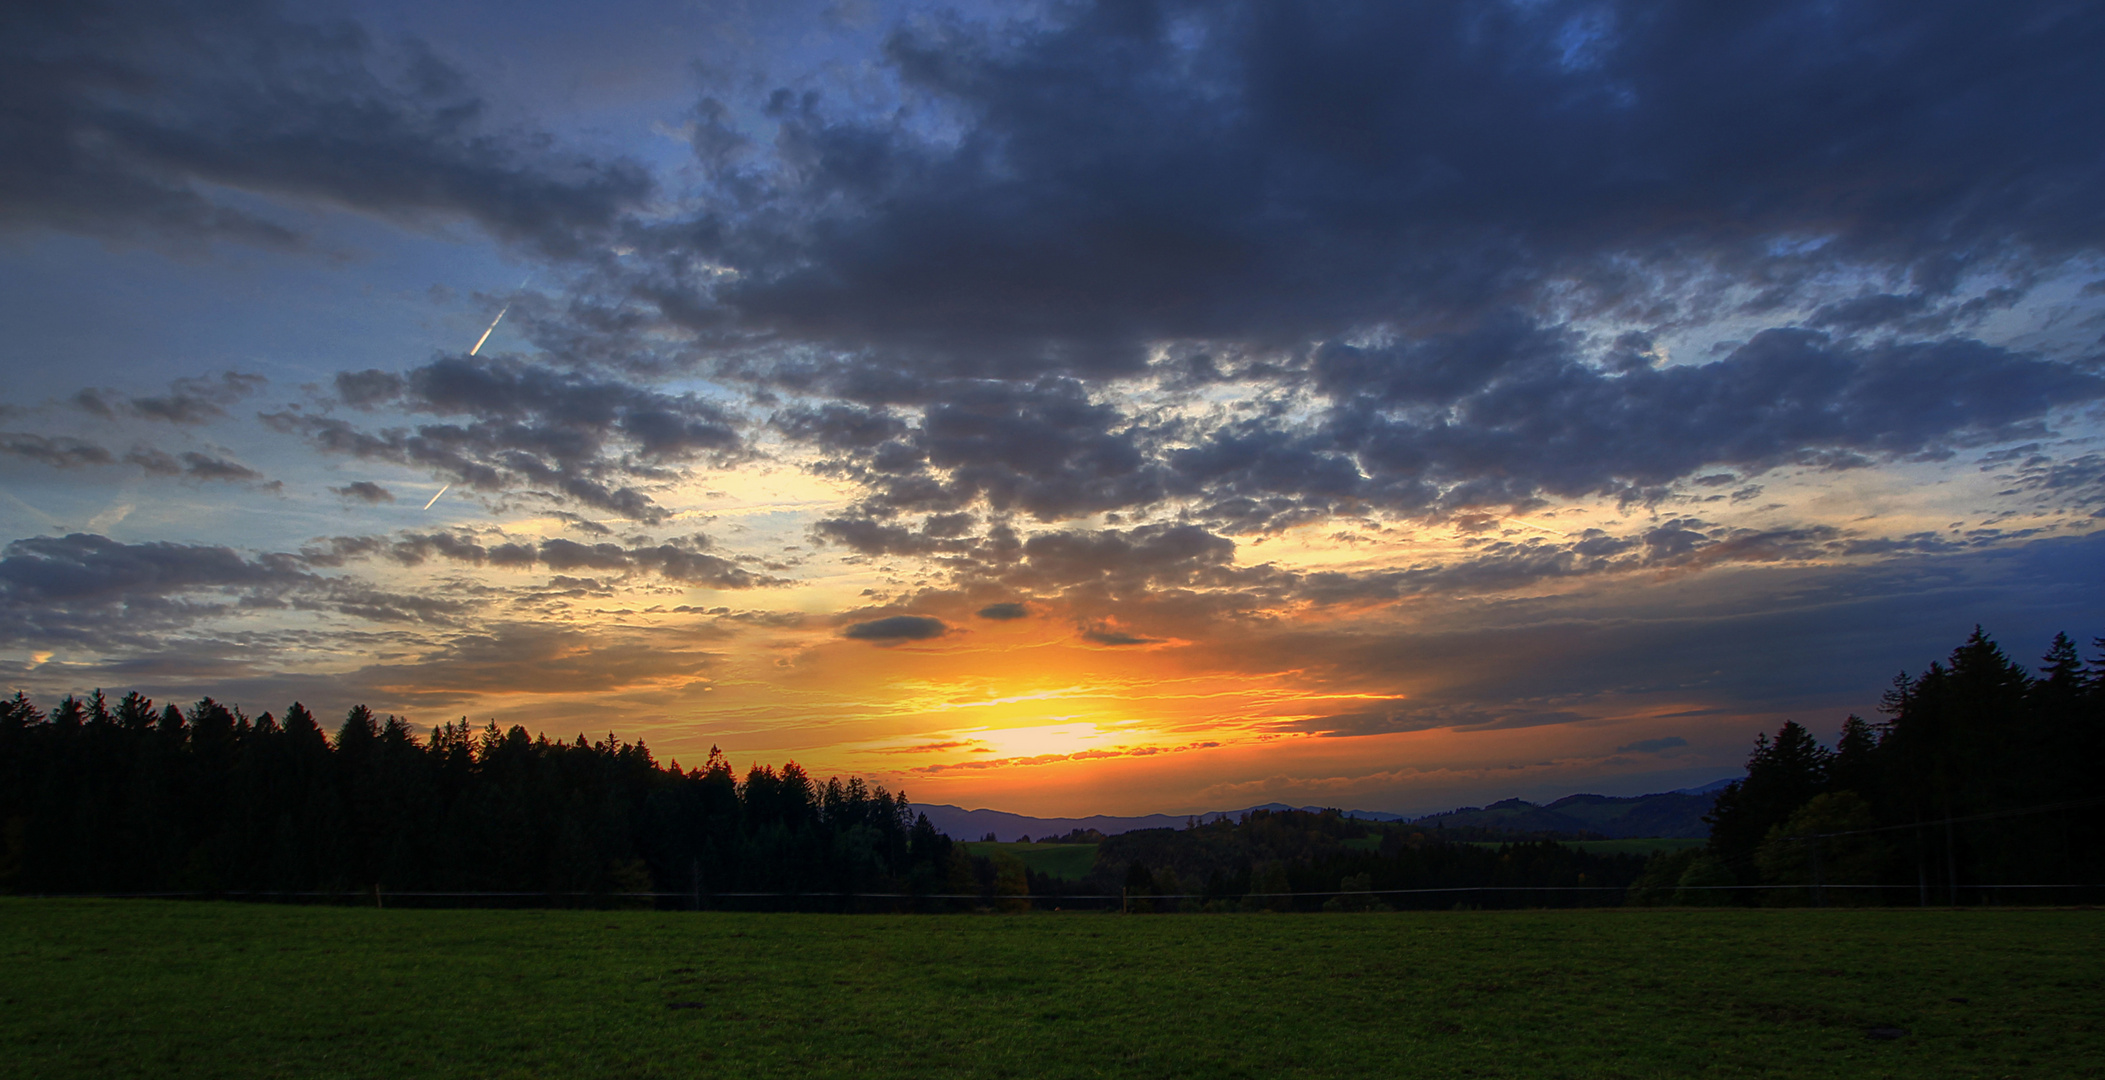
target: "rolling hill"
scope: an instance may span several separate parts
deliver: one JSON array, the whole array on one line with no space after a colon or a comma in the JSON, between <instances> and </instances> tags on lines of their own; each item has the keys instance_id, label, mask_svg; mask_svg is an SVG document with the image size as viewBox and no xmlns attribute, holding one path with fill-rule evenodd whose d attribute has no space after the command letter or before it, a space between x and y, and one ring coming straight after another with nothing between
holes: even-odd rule
<instances>
[{"instance_id":1,"label":"rolling hill","mask_svg":"<svg viewBox=\"0 0 2105 1080\"><path fill-rule=\"evenodd\" d=\"M1530 833L1588 833L1611 838L1707 836L1708 828L1702 821L1727 779L1700 787L1633 797L1574 794L1542 806L1515 799L1419 817L1376 811L1346 811L1347 816L1373 821L1409 821L1433 828L1466 827ZM1193 815L1156 814L1124 817L1105 815L1068 818L1042 818L988 809L967 809L948 804L915 805L937 830L955 839L977 841L990 834L1005 843L1027 836L1039 839L1062 836L1078 829L1093 830L1107 836L1143 829L1182 828L1190 819L1204 822L1257 810L1322 809L1269 803L1246 808Z\"/></svg>"}]
</instances>

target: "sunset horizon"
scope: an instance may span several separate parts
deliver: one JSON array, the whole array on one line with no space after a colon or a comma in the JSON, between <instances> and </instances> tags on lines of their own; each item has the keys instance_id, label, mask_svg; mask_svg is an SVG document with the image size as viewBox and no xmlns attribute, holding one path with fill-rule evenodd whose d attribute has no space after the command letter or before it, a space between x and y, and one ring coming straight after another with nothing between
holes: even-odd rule
<instances>
[{"instance_id":1,"label":"sunset horizon","mask_svg":"<svg viewBox=\"0 0 2105 1080\"><path fill-rule=\"evenodd\" d=\"M1416 814L1516 798L1663 793L1739 775L1757 738L1795 720L1823 742L1980 630L2034 672L2062 632L2090 658L2105 627L2105 260L2096 61L2105 21L2079 7L1789 3L1745 10L1548 2L1311 8L1296 4L618 3L610 16L561 6L192 2L41 5L5 16L10 154L0 207L0 672L42 710L98 691L187 708L207 695L252 717L302 702L331 734L354 705L409 722L646 744L661 764L800 767L937 803L1044 817L1183 815L1273 803Z\"/></svg>"}]
</instances>

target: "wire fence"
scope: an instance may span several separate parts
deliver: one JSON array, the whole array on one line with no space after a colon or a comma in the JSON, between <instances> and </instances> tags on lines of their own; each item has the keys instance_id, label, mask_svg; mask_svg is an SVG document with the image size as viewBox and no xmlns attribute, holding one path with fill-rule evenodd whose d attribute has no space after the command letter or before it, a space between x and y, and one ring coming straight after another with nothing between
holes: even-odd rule
<instances>
[{"instance_id":1,"label":"wire fence","mask_svg":"<svg viewBox=\"0 0 2105 1080\"><path fill-rule=\"evenodd\" d=\"M26 894L39 899L193 900L336 905L409 906L633 908L648 907L664 910L735 910L914 911L935 903L942 910L1000 909L1021 904L1034 909L1062 910L1069 905L1086 905L1092 909L1159 910L1164 903L1291 909L1338 898L1371 902L1384 899L1452 898L1469 907L1472 899L1498 907L1625 907L1635 885L1467 885L1411 888L1222 893L965 893L745 891L716 893L664 892L358 890L81 892ZM1867 884L1781 885L1776 884L1675 886L1660 889L1680 905L1690 895L1766 894L1773 899L1801 893L1817 907L1823 891L1890 895L1913 894L1914 886ZM1979 903L1994 905L2003 893L2027 897L2026 906L2048 903L2090 905L2105 899L2105 883L1991 883L1960 886ZM1572 898L1579 903L1524 902L1529 898ZM1918 906L1909 902L1879 906Z\"/></svg>"},{"instance_id":2,"label":"wire fence","mask_svg":"<svg viewBox=\"0 0 2105 1080\"><path fill-rule=\"evenodd\" d=\"M1887 890L1889 886L1826 882L1822 858L1828 840L1912 831L1918 839L1938 828L1944 831L1945 880L1939 887L1953 906L1958 904L1962 890L1975 890L1977 895L1998 896L1999 892L1979 892L1987 890L2088 889L2092 886L2021 884L1961 884L1955 847L1950 837L1952 827L1988 821L2073 810L2105 805L2105 797L2096 797L1881 826L1782 836L1780 841L1798 845L1804 852L1808 881L1803 885L1812 906L1827 906L1827 893L1836 890ZM1917 906L1930 906L1931 887L1926 853L1918 846ZM1736 886L1740 888L1772 888L1776 886Z\"/></svg>"},{"instance_id":3,"label":"wire fence","mask_svg":"<svg viewBox=\"0 0 2105 1080\"><path fill-rule=\"evenodd\" d=\"M1961 883L1955 877L1939 887L1949 903L1930 905L1927 881L1905 885L1825 882L1820 857L1826 839L1936 828L2105 805L2105 796L1877 827L1783 836L1781 840L1805 845L1810 881L1784 884L1473 885L1307 891L1135 893L965 893L761 891L592 891L386 890L378 885L358 890L183 890L29 894L47 899L206 899L253 902L434 906L466 901L465 906L630 907L701 910L725 907L853 910L926 911L932 903L944 910L1027 907L1063 910L1067 904L1118 906L1119 911L1154 910L1162 904L1278 908L1340 898L1363 900L1455 897L1463 907L1470 897L1489 899L1501 907L1607 907L1628 905L1634 892L1645 891L1648 907L1661 897L1678 906L1699 895L1764 894L1765 899L1786 901L1801 893L1811 906L1826 906L1826 893L1877 894L1887 906L1958 907L1963 896L1991 906L2009 895L2033 898L2033 903L2092 904L2105 900L2105 883ZM1527 896L1597 898L1600 903L1514 904ZM1897 899L1905 894L1916 897L1913 905Z\"/></svg>"},{"instance_id":4,"label":"wire fence","mask_svg":"<svg viewBox=\"0 0 2105 1080\"><path fill-rule=\"evenodd\" d=\"M1783 839L1796 841L1914 830L2082 808L2105 804L2105 796L2085 799L1994 811L1977 814L1928 820L1878 827L1787 836Z\"/></svg>"}]
</instances>

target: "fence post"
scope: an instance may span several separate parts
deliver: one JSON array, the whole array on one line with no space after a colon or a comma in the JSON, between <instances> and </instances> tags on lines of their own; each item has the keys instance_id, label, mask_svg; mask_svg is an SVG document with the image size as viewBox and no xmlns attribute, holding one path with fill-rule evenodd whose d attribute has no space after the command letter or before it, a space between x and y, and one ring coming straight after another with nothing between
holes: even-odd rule
<instances>
[{"instance_id":1,"label":"fence post","mask_svg":"<svg viewBox=\"0 0 2105 1080\"><path fill-rule=\"evenodd\" d=\"M1954 834L1950 817L1949 805L1947 800L1946 819L1945 823L1948 888L1951 906L1955 907L1959 905L1958 883L1956 865L1956 852Z\"/></svg>"},{"instance_id":2,"label":"fence post","mask_svg":"<svg viewBox=\"0 0 2105 1080\"><path fill-rule=\"evenodd\" d=\"M1819 907L1825 907L1820 858L1820 838L1817 834L1809 838L1813 905Z\"/></svg>"}]
</instances>

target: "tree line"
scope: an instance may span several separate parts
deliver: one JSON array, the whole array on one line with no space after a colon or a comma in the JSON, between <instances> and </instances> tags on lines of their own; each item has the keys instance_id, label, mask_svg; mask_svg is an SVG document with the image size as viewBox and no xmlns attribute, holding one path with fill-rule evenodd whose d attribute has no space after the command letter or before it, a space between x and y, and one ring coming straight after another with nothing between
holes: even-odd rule
<instances>
[{"instance_id":1,"label":"tree line","mask_svg":"<svg viewBox=\"0 0 2105 1080\"><path fill-rule=\"evenodd\" d=\"M1898 674L1880 702L1881 721L1848 715L1830 747L1794 721L1757 738L1745 777L1723 790L1707 820L1712 828L1705 848L1654 860L1635 887L1632 900L1639 903L2020 903L2095 898L2105 878L2105 638L2095 641L2101 655L2086 667L2067 634L2057 635L2034 676L1978 627L1949 657L1917 675Z\"/></svg>"},{"instance_id":2,"label":"tree line","mask_svg":"<svg viewBox=\"0 0 2105 1080\"><path fill-rule=\"evenodd\" d=\"M1592 853L1557 842L1505 836L1492 843L1456 839L1417 825L1361 821L1334 810L1260 810L1176 829L1143 830L1109 837L1100 845L1095 867L1081 887L1120 894L1128 899L1127 909L1146 912L1243 911L1359 911L1403 908L1584 906L1616 901L1646 865L1641 856Z\"/></svg>"},{"instance_id":3,"label":"tree line","mask_svg":"<svg viewBox=\"0 0 2105 1080\"><path fill-rule=\"evenodd\" d=\"M112 703L100 692L41 710L22 693L0 703L0 890L39 894L167 894L369 902L626 903L645 893L656 906L876 910L1106 906L1082 897L1128 896L1127 911L1357 909L1390 906L1372 890L1488 886L1509 890L1469 901L1521 906L1546 902L1534 885L1625 885L1640 872L1641 859L1590 855L1550 843L1520 843L1501 849L1448 841L1429 830L1363 823L1334 812L1262 811L1188 828L1070 838L1100 842L1096 869L1082 882L1041 875L1001 851L975 858L914 813L906 797L854 778L817 782L795 764L752 767L741 779L715 749L700 769L660 764L641 741L552 741L515 726L444 724L422 737L404 720L355 706L331 735L303 704L256 717L208 697L184 709L131 693Z\"/></svg>"},{"instance_id":4,"label":"tree line","mask_svg":"<svg viewBox=\"0 0 2105 1080\"><path fill-rule=\"evenodd\" d=\"M660 764L642 742L549 740L517 726L443 724L422 738L402 719L353 707L331 735L304 705L255 717L208 697L185 709L129 693L112 704L99 692L42 710L21 693L0 702L0 891L342 898L458 894L463 902L608 903L651 893L659 906L787 907L844 910L1020 909L1110 895L1131 911L1372 909L1393 906L1544 906L1631 903L1960 902L2064 898L1995 889L2015 885L2105 885L2105 658L2085 667L2066 635L2058 636L2035 677L1978 629L1948 660L1894 680L1877 722L1850 715L1829 748L1795 721L1757 739L1745 776L1718 795L1705 847L1652 858L1595 854L1543 839L1358 821L1336 811L1262 811L1180 828L1065 838L1098 844L1094 870L1081 882L1048 877L1000 850L977 858L914 813L906 797L854 778L817 781L794 763L737 774L717 750L698 769Z\"/></svg>"},{"instance_id":5,"label":"tree line","mask_svg":"<svg viewBox=\"0 0 2105 1080\"><path fill-rule=\"evenodd\" d=\"M21 694L0 703L0 889L30 893L201 893L219 895L369 895L378 903L388 893L505 893L565 901L650 892L680 894L665 902L705 904L724 893L757 892L842 896L871 893L936 894L975 884L969 859L897 795L854 779L817 782L796 765L755 766L740 779L716 750L699 769L660 764L641 741L552 741L517 727L441 725L422 740L404 720L353 707L331 737L303 704L254 718L208 697L185 709L130 693L112 704L99 692L84 700L68 697L46 713Z\"/></svg>"}]
</instances>

